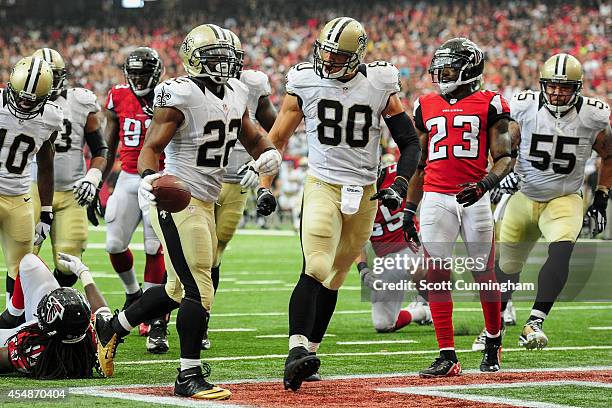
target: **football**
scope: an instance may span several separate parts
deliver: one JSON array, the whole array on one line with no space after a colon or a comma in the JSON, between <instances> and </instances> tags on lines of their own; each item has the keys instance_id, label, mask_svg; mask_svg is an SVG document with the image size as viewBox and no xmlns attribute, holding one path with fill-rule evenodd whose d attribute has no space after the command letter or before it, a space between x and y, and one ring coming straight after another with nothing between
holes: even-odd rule
<instances>
[{"instance_id":1,"label":"football","mask_svg":"<svg viewBox=\"0 0 612 408\"><path fill-rule=\"evenodd\" d=\"M178 177L171 175L163 175L152 183L153 190L152 191L156 198L158 208L173 213L181 211L187 207L191 198L191 192L189 187Z\"/></svg>"}]
</instances>

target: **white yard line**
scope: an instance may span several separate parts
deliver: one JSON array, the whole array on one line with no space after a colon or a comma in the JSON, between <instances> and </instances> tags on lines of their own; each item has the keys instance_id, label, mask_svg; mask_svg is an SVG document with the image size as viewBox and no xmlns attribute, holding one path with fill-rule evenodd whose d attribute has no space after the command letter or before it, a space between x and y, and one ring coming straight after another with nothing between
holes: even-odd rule
<instances>
[{"instance_id":1,"label":"white yard line","mask_svg":"<svg viewBox=\"0 0 612 408\"><path fill-rule=\"evenodd\" d=\"M70 389L70 394L109 398L113 398L125 400L145 402L155 404L163 404L176 406L189 407L198 406L214 408L245 408L249 406L227 403L222 403L211 401L205 401L188 398L174 397L168 397L149 395L145 395L133 393L112 391L91 387L90 389L84 388L74 389Z\"/></svg>"},{"instance_id":2,"label":"white yard line","mask_svg":"<svg viewBox=\"0 0 612 408\"><path fill-rule=\"evenodd\" d=\"M318 356L327 357L345 357L349 356L356 357L381 356L418 355L438 354L439 350L405 350L403 351L353 352L327 353L317 353ZM219 361L261 360L270 359L285 359L287 354L269 354L267 355L252 355L236 356L216 357L206 358L206 362ZM593 350L612 350L612 345L604 346L580 346L558 347L547 347L539 352L556 351L570 351ZM162 359L158 360L116 361L115 365L159 364L178 363L179 359ZM503 352L526 352L525 348L505 348ZM465 350L457 350L457 353L479 353L466 348Z\"/></svg>"},{"instance_id":3,"label":"white yard line","mask_svg":"<svg viewBox=\"0 0 612 408\"><path fill-rule=\"evenodd\" d=\"M339 345L370 345L391 344L403 344L420 343L415 340L376 340L374 341L337 341L336 344Z\"/></svg>"},{"instance_id":4,"label":"white yard line","mask_svg":"<svg viewBox=\"0 0 612 408\"><path fill-rule=\"evenodd\" d=\"M273 338L287 338L289 337L288 334L271 334L269 335L258 335L254 337L262 339ZM336 337L336 335L334 334L325 333L324 337Z\"/></svg>"},{"instance_id":5,"label":"white yard line","mask_svg":"<svg viewBox=\"0 0 612 408\"><path fill-rule=\"evenodd\" d=\"M612 326L594 326L587 328L590 330L601 330L605 331L612 330Z\"/></svg>"}]
</instances>

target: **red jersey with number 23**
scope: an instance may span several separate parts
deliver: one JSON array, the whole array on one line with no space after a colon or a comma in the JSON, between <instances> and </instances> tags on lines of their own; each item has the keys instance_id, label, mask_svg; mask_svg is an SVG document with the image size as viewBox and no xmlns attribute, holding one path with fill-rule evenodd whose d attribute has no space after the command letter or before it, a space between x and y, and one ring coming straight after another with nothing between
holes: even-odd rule
<instances>
[{"instance_id":1,"label":"red jersey with number 23","mask_svg":"<svg viewBox=\"0 0 612 408\"><path fill-rule=\"evenodd\" d=\"M428 134L428 154L425 170L424 191L448 194L455 194L462 190L460 184L479 181L486 176L487 172L489 147L488 142L488 130L494 123L503 118L510 118L510 110L507 101L497 92L482 90L458 100L446 99L441 94L430 94L419 97L415 103L414 115L415 125L419 130Z\"/></svg>"},{"instance_id":2,"label":"red jersey with number 23","mask_svg":"<svg viewBox=\"0 0 612 408\"><path fill-rule=\"evenodd\" d=\"M138 174L137 165L138 157L142 148L147 130L151 121L151 117L144 112L140 102L127 84L120 84L113 87L107 95L106 108L113 111L117 116L119 123L119 155L121 163L121 169L126 172L132 174ZM159 168L161 171L164 167L164 155L162 154L160 158Z\"/></svg>"},{"instance_id":3,"label":"red jersey with number 23","mask_svg":"<svg viewBox=\"0 0 612 408\"><path fill-rule=\"evenodd\" d=\"M404 239L402 227L403 219L403 215L402 211L405 206L405 198L399 208L395 210L390 210L379 202L377 211L370 240L373 249L376 255L380 257L393 253L399 252L408 246ZM382 183L378 187L379 191L390 186L394 182L396 175L396 163L382 169L383 174L378 177L384 177Z\"/></svg>"}]
</instances>

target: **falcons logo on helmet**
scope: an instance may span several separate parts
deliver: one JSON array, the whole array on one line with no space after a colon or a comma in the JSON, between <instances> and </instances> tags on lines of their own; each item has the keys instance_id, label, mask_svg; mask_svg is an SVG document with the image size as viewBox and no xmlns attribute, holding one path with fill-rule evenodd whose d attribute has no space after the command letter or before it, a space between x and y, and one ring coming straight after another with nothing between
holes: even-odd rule
<instances>
[{"instance_id":1,"label":"falcons logo on helmet","mask_svg":"<svg viewBox=\"0 0 612 408\"><path fill-rule=\"evenodd\" d=\"M46 312L44 317L46 324L51 324L59 318L61 320L63 317L65 309L63 305L53 296L48 296L46 303Z\"/></svg>"}]
</instances>

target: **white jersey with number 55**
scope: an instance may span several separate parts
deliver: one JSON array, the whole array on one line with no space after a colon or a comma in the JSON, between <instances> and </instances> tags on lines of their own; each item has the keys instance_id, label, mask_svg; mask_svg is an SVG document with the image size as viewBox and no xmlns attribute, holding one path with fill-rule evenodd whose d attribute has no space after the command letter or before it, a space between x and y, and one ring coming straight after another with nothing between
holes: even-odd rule
<instances>
[{"instance_id":1,"label":"white jersey with number 55","mask_svg":"<svg viewBox=\"0 0 612 408\"><path fill-rule=\"evenodd\" d=\"M610 107L596 98L580 97L574 108L560 118L556 118L545 106L541 92L525 91L514 95L510 103L511 117L519 123L521 130L521 140L518 159L515 168L524 178L521 190L526 196L535 201L544 202L562 196L578 192L583 184L585 165L591 155L594 142L598 133L609 125Z\"/></svg>"},{"instance_id":2,"label":"white jersey with number 55","mask_svg":"<svg viewBox=\"0 0 612 408\"><path fill-rule=\"evenodd\" d=\"M288 72L286 89L288 94L295 95L304 115L309 149L308 157L309 174L326 182L341 185L369 185L376 182L379 157L379 147L381 132L381 114L387 104L389 97L400 90L399 83L399 71L391 64L381 61L363 64L358 67L357 73L351 80L344 82L334 79L325 79L318 76L310 63L302 63L295 66Z\"/></svg>"},{"instance_id":3,"label":"white jersey with number 55","mask_svg":"<svg viewBox=\"0 0 612 408\"><path fill-rule=\"evenodd\" d=\"M192 197L205 201L217 201L221 187L221 183L230 154L237 140L242 122L242 117L246 109L249 89L237 79L231 78L224 87L223 99L220 99L206 88L198 86L192 79L182 77L164 81L155 87L154 107L172 107L181 111L185 118L165 150L165 163L167 172L177 176L190 186Z\"/></svg>"}]
</instances>

